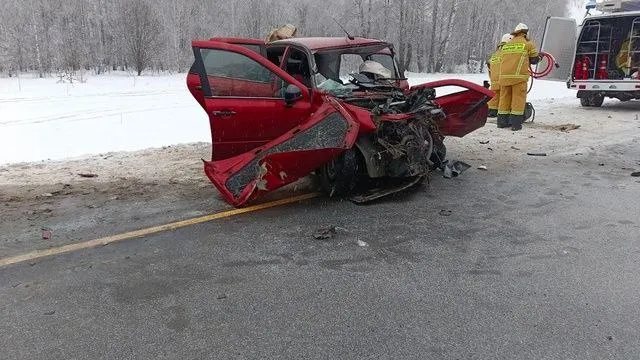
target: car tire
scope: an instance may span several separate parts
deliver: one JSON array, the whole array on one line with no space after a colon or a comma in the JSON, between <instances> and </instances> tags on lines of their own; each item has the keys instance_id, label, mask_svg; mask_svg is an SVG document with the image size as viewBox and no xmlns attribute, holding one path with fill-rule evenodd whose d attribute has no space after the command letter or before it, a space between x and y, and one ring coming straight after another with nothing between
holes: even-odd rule
<instances>
[{"instance_id":1,"label":"car tire","mask_svg":"<svg viewBox=\"0 0 640 360\"><path fill-rule=\"evenodd\" d=\"M589 96L590 106L595 107L601 107L603 103L604 99L604 96L600 95L594 95L590 97Z\"/></svg>"},{"instance_id":2,"label":"car tire","mask_svg":"<svg viewBox=\"0 0 640 360\"><path fill-rule=\"evenodd\" d=\"M581 98L580 99L580 103L582 107L591 107L591 102L589 97L583 97Z\"/></svg>"},{"instance_id":3,"label":"car tire","mask_svg":"<svg viewBox=\"0 0 640 360\"><path fill-rule=\"evenodd\" d=\"M345 197L351 194L357 185L359 174L364 168L357 150L354 148L345 151L340 155L321 167L319 171L320 182L323 192L330 197Z\"/></svg>"}]
</instances>

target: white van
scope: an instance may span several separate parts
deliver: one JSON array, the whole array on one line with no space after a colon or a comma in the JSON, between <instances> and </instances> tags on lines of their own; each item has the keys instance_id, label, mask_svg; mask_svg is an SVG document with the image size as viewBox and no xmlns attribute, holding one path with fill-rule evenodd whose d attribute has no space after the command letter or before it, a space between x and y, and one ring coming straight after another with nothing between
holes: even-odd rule
<instances>
[{"instance_id":1,"label":"white van","mask_svg":"<svg viewBox=\"0 0 640 360\"><path fill-rule=\"evenodd\" d=\"M611 0L595 1L591 0L587 6L587 14L580 27L576 27L576 20L568 18L548 17L540 50L552 54L559 66L553 69L547 79L566 81L568 89L576 90L582 106L600 107L605 97L614 98L624 101L640 98L640 1ZM538 66L545 69L546 65L543 60ZM594 9L598 14L590 14Z\"/></svg>"}]
</instances>

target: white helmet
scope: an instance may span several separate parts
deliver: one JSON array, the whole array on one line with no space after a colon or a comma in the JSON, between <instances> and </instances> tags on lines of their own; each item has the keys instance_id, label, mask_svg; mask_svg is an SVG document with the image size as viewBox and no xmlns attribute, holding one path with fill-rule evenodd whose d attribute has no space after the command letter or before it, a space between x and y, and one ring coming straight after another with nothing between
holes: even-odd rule
<instances>
[{"instance_id":1,"label":"white helmet","mask_svg":"<svg viewBox=\"0 0 640 360\"><path fill-rule=\"evenodd\" d=\"M359 70L360 73L370 73L375 75L381 78L392 78L393 74L392 71L383 66L381 63L369 60L367 60L360 65Z\"/></svg>"},{"instance_id":2,"label":"white helmet","mask_svg":"<svg viewBox=\"0 0 640 360\"><path fill-rule=\"evenodd\" d=\"M519 23L515 28L514 32L512 33L516 33L522 31L528 31L529 29L527 25L523 23Z\"/></svg>"},{"instance_id":3,"label":"white helmet","mask_svg":"<svg viewBox=\"0 0 640 360\"><path fill-rule=\"evenodd\" d=\"M508 34L504 34L501 39L501 43L506 43L512 40L513 38L513 36L511 34L507 33Z\"/></svg>"}]
</instances>

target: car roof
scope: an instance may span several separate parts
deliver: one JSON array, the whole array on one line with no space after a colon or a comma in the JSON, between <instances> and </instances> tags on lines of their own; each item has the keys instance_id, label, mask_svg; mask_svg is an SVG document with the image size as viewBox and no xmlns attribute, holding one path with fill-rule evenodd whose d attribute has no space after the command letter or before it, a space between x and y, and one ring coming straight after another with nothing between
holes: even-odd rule
<instances>
[{"instance_id":1,"label":"car roof","mask_svg":"<svg viewBox=\"0 0 640 360\"><path fill-rule=\"evenodd\" d=\"M357 46L378 45L390 45L392 44L381 40L370 39L357 37L350 39L347 37L303 37L301 38L293 38L275 41L271 44L286 44L299 45L307 48L313 51L338 48L345 48Z\"/></svg>"}]
</instances>

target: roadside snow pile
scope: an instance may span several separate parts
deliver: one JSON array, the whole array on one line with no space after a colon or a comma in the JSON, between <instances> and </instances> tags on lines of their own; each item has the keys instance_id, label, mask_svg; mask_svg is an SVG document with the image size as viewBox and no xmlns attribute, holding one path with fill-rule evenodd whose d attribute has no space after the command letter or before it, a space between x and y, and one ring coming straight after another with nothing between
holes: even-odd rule
<instances>
[{"instance_id":1,"label":"roadside snow pile","mask_svg":"<svg viewBox=\"0 0 640 360\"><path fill-rule=\"evenodd\" d=\"M124 73L113 73L108 75L88 76L84 83L59 83L57 78L4 78L0 79L0 164L62 159L116 151L131 151L183 143L210 142L210 131L206 115L187 90L185 74L135 77ZM575 94L565 88L565 84L557 82L536 81L530 99L535 100L555 98L575 98ZM480 84L489 77L485 74L462 75L458 74L408 74L411 84L449 78L460 78ZM442 94L450 90L443 89L438 93Z\"/></svg>"}]
</instances>

